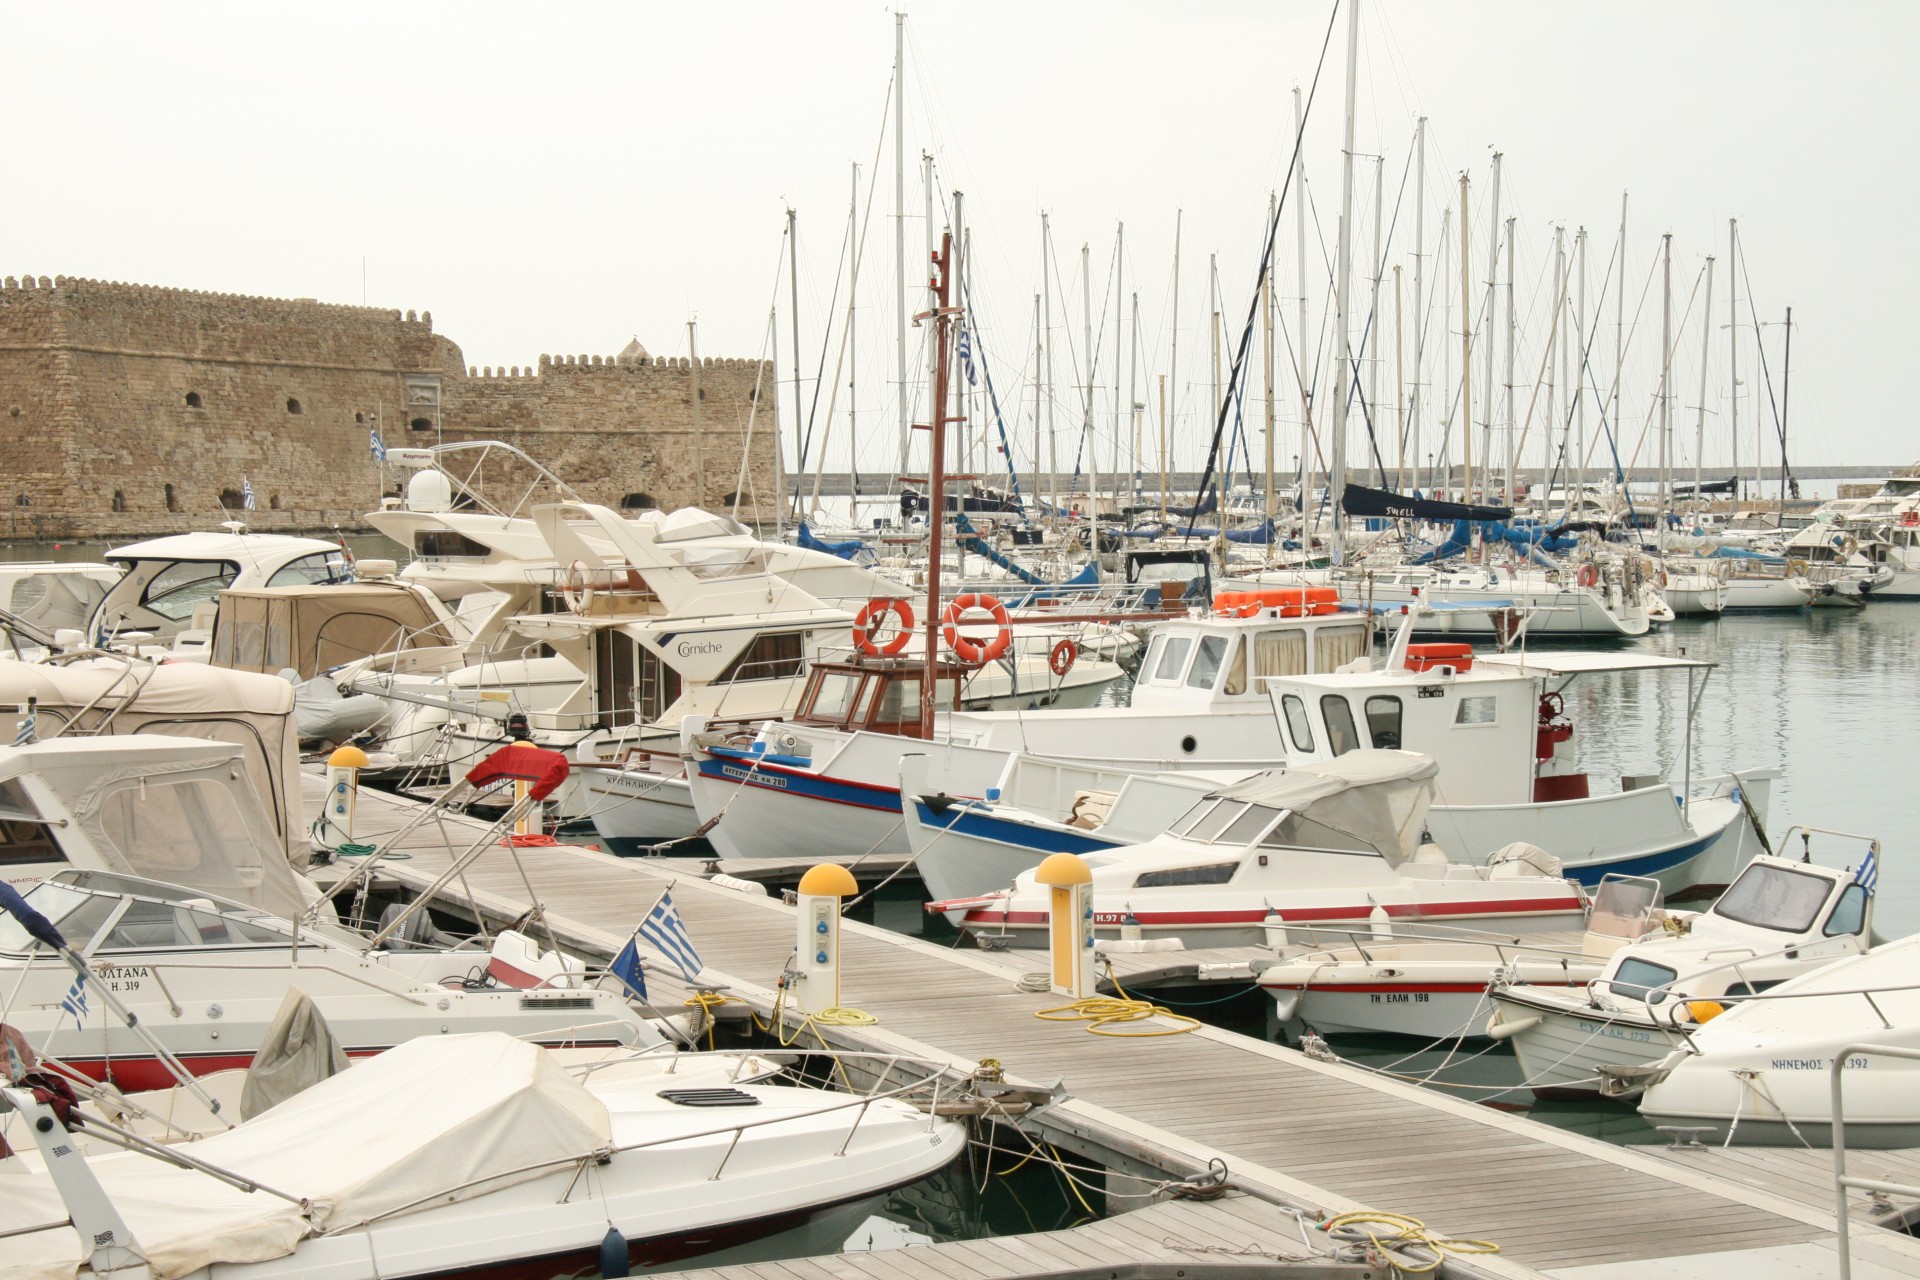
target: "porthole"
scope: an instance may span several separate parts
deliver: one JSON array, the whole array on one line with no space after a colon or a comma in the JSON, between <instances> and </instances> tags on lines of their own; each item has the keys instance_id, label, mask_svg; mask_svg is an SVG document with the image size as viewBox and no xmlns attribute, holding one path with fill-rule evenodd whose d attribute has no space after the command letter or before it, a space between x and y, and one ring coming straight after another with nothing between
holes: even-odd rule
<instances>
[{"instance_id":1,"label":"porthole","mask_svg":"<svg viewBox=\"0 0 1920 1280\"><path fill-rule=\"evenodd\" d=\"M1194 753L1197 748L1197 741L1195 737L1191 735L1182 737L1180 745L1183 753L1190 754Z\"/></svg>"}]
</instances>

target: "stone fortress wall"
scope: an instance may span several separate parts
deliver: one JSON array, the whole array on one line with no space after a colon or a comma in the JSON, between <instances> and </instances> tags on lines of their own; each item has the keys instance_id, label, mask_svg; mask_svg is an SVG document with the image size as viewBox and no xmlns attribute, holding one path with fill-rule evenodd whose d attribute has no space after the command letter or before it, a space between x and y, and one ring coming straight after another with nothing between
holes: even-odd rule
<instances>
[{"instance_id":1,"label":"stone fortress wall","mask_svg":"<svg viewBox=\"0 0 1920 1280\"><path fill-rule=\"evenodd\" d=\"M376 425L388 449L456 440L498 439L516 444L590 500L614 506L728 506L736 488L750 411L760 399L741 517L770 516L775 493L775 400L773 371L751 360L703 359L697 375L687 359L650 358L636 341L618 356L547 356L528 368L468 368L457 345L433 331L430 313L223 294L70 278L0 280L0 499L9 517L2 536L24 539L115 538L210 527L240 509L243 486L252 487L257 509L243 516L254 529L353 529L404 476L371 458L370 431Z\"/></svg>"}]
</instances>

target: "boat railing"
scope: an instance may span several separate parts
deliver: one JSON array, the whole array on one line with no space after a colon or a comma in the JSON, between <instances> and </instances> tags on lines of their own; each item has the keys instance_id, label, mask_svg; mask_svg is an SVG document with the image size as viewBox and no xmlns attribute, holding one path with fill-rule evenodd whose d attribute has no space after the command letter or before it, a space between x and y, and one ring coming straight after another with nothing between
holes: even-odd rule
<instances>
[{"instance_id":1,"label":"boat railing","mask_svg":"<svg viewBox=\"0 0 1920 1280\"><path fill-rule=\"evenodd\" d=\"M1834 1158L1835 1224L1839 1280L1851 1280L1851 1226L1848 1201L1848 1190L1862 1190L1882 1195L1920 1197L1920 1187L1878 1179L1854 1177L1847 1174L1843 1081L1845 1071L1856 1064L1864 1067L1866 1058L1877 1056L1920 1061L1920 1048L1861 1042L1847 1045L1835 1053L1829 1068L1831 1121L1831 1144Z\"/></svg>"},{"instance_id":2,"label":"boat railing","mask_svg":"<svg viewBox=\"0 0 1920 1280\"><path fill-rule=\"evenodd\" d=\"M1346 939L1346 944L1368 964L1376 963L1368 948L1381 949L1404 942L1482 946L1489 951L1502 969L1524 960L1595 960L1576 945L1562 946L1526 937L1456 926L1436 925L1408 925L1393 921L1390 932L1375 933L1367 925L1342 928L1308 924L1279 926L1293 932ZM1283 963L1302 963L1333 952L1340 943L1317 942L1290 945L1304 948L1300 953L1280 956Z\"/></svg>"}]
</instances>

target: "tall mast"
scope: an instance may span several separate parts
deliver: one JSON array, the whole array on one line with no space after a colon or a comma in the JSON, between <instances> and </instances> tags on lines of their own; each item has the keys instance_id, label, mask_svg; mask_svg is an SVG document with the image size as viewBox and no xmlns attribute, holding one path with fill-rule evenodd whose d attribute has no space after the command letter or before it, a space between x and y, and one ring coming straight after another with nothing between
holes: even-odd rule
<instances>
[{"instance_id":1,"label":"tall mast","mask_svg":"<svg viewBox=\"0 0 1920 1280\"><path fill-rule=\"evenodd\" d=\"M921 690L920 737L932 740L940 655L940 611L945 485L944 467L950 322L957 309L950 306L952 233L944 233L939 251L932 258L933 275L929 285L933 305L918 318L932 320L935 355L932 371L932 411L930 423L929 514L930 544L927 577L925 664Z\"/></svg>"},{"instance_id":2,"label":"tall mast","mask_svg":"<svg viewBox=\"0 0 1920 1280\"><path fill-rule=\"evenodd\" d=\"M789 242L790 293L790 309L793 338L792 348L793 370L793 403L796 467L802 464L803 439L802 434L800 349L799 344L799 312L797 282L797 213L790 207L787 211ZM784 493L778 509L784 510L785 498ZM797 505L799 485L796 481L795 501Z\"/></svg>"},{"instance_id":3,"label":"tall mast","mask_svg":"<svg viewBox=\"0 0 1920 1280\"><path fill-rule=\"evenodd\" d=\"M1307 268L1306 245L1306 179L1304 149L1296 144L1298 186L1295 194L1296 254L1299 294L1297 301L1297 325L1294 346L1296 375L1301 405L1297 468L1299 513L1302 520L1303 541L1310 545L1311 538L1307 531L1311 465L1311 390L1309 384ZM1293 90L1296 141L1303 136L1303 107L1301 89L1296 85Z\"/></svg>"},{"instance_id":4,"label":"tall mast","mask_svg":"<svg viewBox=\"0 0 1920 1280\"><path fill-rule=\"evenodd\" d=\"M1344 522L1342 515L1346 460L1346 407L1351 383L1348 342L1354 145L1360 0L1349 0L1347 71L1343 141L1342 193L1336 265L1334 344L1338 377L1335 385L1328 495L1334 518L1330 548L1330 562L1337 567L1344 562Z\"/></svg>"},{"instance_id":5,"label":"tall mast","mask_svg":"<svg viewBox=\"0 0 1920 1280\"><path fill-rule=\"evenodd\" d=\"M1554 470L1554 447L1556 439L1564 452L1568 433L1563 430L1562 414L1558 412L1556 392L1564 388L1567 396L1574 394L1568 380L1567 359L1569 326L1561 322L1567 303L1567 288L1564 225L1555 225L1555 272L1557 296L1555 329L1557 348L1549 364L1549 381L1547 391L1547 419L1549 426L1546 436L1547 447L1544 451L1543 489L1547 478ZM1551 514L1543 506L1542 515ZM1549 493L1542 493L1543 503Z\"/></svg>"},{"instance_id":6,"label":"tall mast","mask_svg":"<svg viewBox=\"0 0 1920 1280\"><path fill-rule=\"evenodd\" d=\"M1034 385L1033 484L1033 499L1036 504L1036 517L1045 515L1045 503L1042 495L1041 480L1043 385L1043 360L1042 295L1037 292L1034 296L1034 322L1035 344Z\"/></svg>"},{"instance_id":7,"label":"tall mast","mask_svg":"<svg viewBox=\"0 0 1920 1280\"><path fill-rule=\"evenodd\" d=\"M1384 261L1382 251L1384 172L1384 156L1375 156L1376 169L1371 272L1371 288L1369 317L1365 328L1368 335L1366 349L1370 358L1367 365L1366 421L1377 437L1381 419L1378 389L1379 372L1383 362L1384 345L1382 335L1383 324L1380 299L1383 282Z\"/></svg>"},{"instance_id":8,"label":"tall mast","mask_svg":"<svg viewBox=\"0 0 1920 1280\"><path fill-rule=\"evenodd\" d=\"M1220 317L1218 291L1217 254L1209 253L1209 333L1211 366L1209 386L1210 390L1209 419L1217 415L1221 397L1220 374ZM1231 445L1229 444L1225 470L1230 480L1231 472ZM1202 501L1205 495L1196 495L1196 502Z\"/></svg>"},{"instance_id":9,"label":"tall mast","mask_svg":"<svg viewBox=\"0 0 1920 1280\"><path fill-rule=\"evenodd\" d=\"M1728 277L1729 299L1729 346L1730 438L1732 449L1731 469L1735 482L1732 505L1737 509L1739 496L1738 421L1739 383L1737 369L1738 346L1737 277L1737 263L1734 255L1737 238L1737 219L1729 219L1729 266Z\"/></svg>"},{"instance_id":10,"label":"tall mast","mask_svg":"<svg viewBox=\"0 0 1920 1280\"><path fill-rule=\"evenodd\" d=\"M1791 306L1786 307L1780 427L1781 462L1780 500L1777 512L1776 527L1784 527L1785 508L1788 497L1789 474L1787 448L1787 435L1791 364L1791 337L1792 331Z\"/></svg>"},{"instance_id":11,"label":"tall mast","mask_svg":"<svg viewBox=\"0 0 1920 1280\"><path fill-rule=\"evenodd\" d=\"M1462 313L1461 348L1462 352L1461 433L1463 456L1463 501L1471 502L1473 478L1472 455L1471 344L1473 327L1471 305L1470 250L1469 175L1463 171L1459 180L1461 231L1458 238L1460 255L1460 290Z\"/></svg>"},{"instance_id":12,"label":"tall mast","mask_svg":"<svg viewBox=\"0 0 1920 1280\"><path fill-rule=\"evenodd\" d=\"M924 220L926 247L924 261L932 261L936 248L934 232L934 211L933 166L931 154L923 151L921 158L924 204ZM932 367L934 335L930 329L926 332L923 342L923 368L930 372ZM927 387L927 393L929 406L931 401L931 387Z\"/></svg>"},{"instance_id":13,"label":"tall mast","mask_svg":"<svg viewBox=\"0 0 1920 1280\"><path fill-rule=\"evenodd\" d=\"M969 264L967 255L968 233L964 219L964 193L957 189L952 192L951 243L947 268L952 274L952 292L964 313L966 297L965 280ZM969 457L968 444L972 429L972 420L968 413L969 404L968 389L963 377L956 377L952 394L958 399L952 419L960 432L958 446L941 457L942 466L946 466L950 455L963 461L962 470L985 470L964 464ZM957 561L964 559L957 555Z\"/></svg>"},{"instance_id":14,"label":"tall mast","mask_svg":"<svg viewBox=\"0 0 1920 1280\"><path fill-rule=\"evenodd\" d=\"M1425 296L1423 281L1426 244L1424 230L1425 157L1427 118L1421 115L1417 120L1416 140L1415 226L1413 343L1414 351L1410 424L1405 429L1411 434L1413 458L1416 471L1419 465L1421 444L1421 416L1423 383Z\"/></svg>"},{"instance_id":15,"label":"tall mast","mask_svg":"<svg viewBox=\"0 0 1920 1280\"><path fill-rule=\"evenodd\" d=\"M1091 533L1097 530L1098 506L1098 480L1097 445L1094 428L1094 374L1090 296L1090 245L1083 241L1081 270L1083 285L1084 388L1082 437L1087 451L1089 477L1088 529ZM1089 542L1097 551L1097 536Z\"/></svg>"},{"instance_id":16,"label":"tall mast","mask_svg":"<svg viewBox=\"0 0 1920 1280\"><path fill-rule=\"evenodd\" d=\"M1115 339L1113 373L1113 439L1109 480L1118 496L1120 491L1122 425L1121 376L1121 363L1123 347L1124 303L1124 222L1117 225L1113 297L1115 317ZM1130 368L1133 354L1128 349L1127 359Z\"/></svg>"},{"instance_id":17,"label":"tall mast","mask_svg":"<svg viewBox=\"0 0 1920 1280\"><path fill-rule=\"evenodd\" d=\"M1576 255L1579 278L1579 292L1576 313L1576 344L1574 379L1571 393L1575 395L1574 495L1577 500L1584 502L1586 437L1585 408L1587 397L1586 325L1587 321L1587 231L1583 225L1576 233Z\"/></svg>"},{"instance_id":18,"label":"tall mast","mask_svg":"<svg viewBox=\"0 0 1920 1280\"><path fill-rule=\"evenodd\" d=\"M1264 481L1265 491L1264 514L1270 524L1275 513L1275 460L1274 456L1275 410L1275 375L1272 272L1270 268L1263 273L1261 307L1264 345L1265 391ZM1277 194L1270 193L1268 223L1269 228L1275 227Z\"/></svg>"},{"instance_id":19,"label":"tall mast","mask_svg":"<svg viewBox=\"0 0 1920 1280\"><path fill-rule=\"evenodd\" d=\"M1445 340L1451 335L1451 291L1436 287L1435 293L1441 301L1443 341L1439 345L1442 356L1442 373L1437 385L1443 389L1445 409L1441 420L1440 459L1442 474L1450 480L1451 462L1447 454L1450 426L1453 420L1453 403L1451 379L1451 343ZM1449 238L1452 209L1450 205L1443 207L1441 228L1437 256L1443 260L1446 247L1450 244ZM1427 488L1431 491L1436 488L1436 479L1433 466L1433 456L1428 454ZM1444 490L1449 486L1441 481L1437 487Z\"/></svg>"},{"instance_id":20,"label":"tall mast","mask_svg":"<svg viewBox=\"0 0 1920 1280\"><path fill-rule=\"evenodd\" d=\"M1504 494L1506 503L1511 506L1516 491L1517 441L1517 422L1515 412L1515 351L1517 331L1513 282L1515 252L1514 219L1510 217L1505 224L1507 259L1507 293L1505 359L1505 404L1506 464Z\"/></svg>"},{"instance_id":21,"label":"tall mast","mask_svg":"<svg viewBox=\"0 0 1920 1280\"><path fill-rule=\"evenodd\" d=\"M845 347L848 367L848 428L851 486L850 511L857 525L859 514L859 459L856 419L858 345L856 339L857 312L856 301L860 257L858 228L859 198L858 161L852 164L848 246L850 264ZM823 468L825 462L823 446L820 462ZM904 343L905 326L903 318L901 330Z\"/></svg>"},{"instance_id":22,"label":"tall mast","mask_svg":"<svg viewBox=\"0 0 1920 1280\"><path fill-rule=\"evenodd\" d=\"M1159 388L1160 428L1159 433L1160 517L1163 525L1168 521L1168 460L1167 375L1162 373L1159 377Z\"/></svg>"},{"instance_id":23,"label":"tall mast","mask_svg":"<svg viewBox=\"0 0 1920 1280\"><path fill-rule=\"evenodd\" d=\"M1053 348L1051 338L1051 259L1049 217L1044 210L1041 214L1041 266L1043 281L1043 327L1044 375L1047 447L1049 463L1049 486L1053 490L1050 508L1057 505L1059 468L1054 416Z\"/></svg>"},{"instance_id":24,"label":"tall mast","mask_svg":"<svg viewBox=\"0 0 1920 1280\"><path fill-rule=\"evenodd\" d=\"M1173 405L1176 413L1180 395L1178 375L1180 277L1183 210L1177 208L1172 290L1172 328L1169 378L1173 386ZM1163 523L1167 515L1168 461L1171 433L1167 417L1165 390L1163 383L1162 435L1161 464L1162 513Z\"/></svg>"},{"instance_id":25,"label":"tall mast","mask_svg":"<svg viewBox=\"0 0 1920 1280\"><path fill-rule=\"evenodd\" d=\"M1671 483L1671 452L1670 389L1671 357L1671 266L1670 251L1671 233L1662 235L1662 274L1663 278L1661 370L1659 388L1660 475L1658 508L1662 525L1672 504Z\"/></svg>"},{"instance_id":26,"label":"tall mast","mask_svg":"<svg viewBox=\"0 0 1920 1280\"><path fill-rule=\"evenodd\" d=\"M1492 158L1489 231L1488 275L1485 312L1488 339L1485 352L1485 408L1483 416L1482 453L1488 478L1485 488L1490 488L1495 466L1492 444L1495 378L1493 362L1496 348L1494 324L1500 238L1502 229L1500 218L1500 194L1502 153L1496 151Z\"/></svg>"},{"instance_id":27,"label":"tall mast","mask_svg":"<svg viewBox=\"0 0 1920 1280\"><path fill-rule=\"evenodd\" d=\"M1699 404L1697 412L1696 439L1696 458L1694 474L1693 506L1697 512L1702 505L1703 462L1708 363L1712 330L1711 319L1714 258L1710 255L1706 261L1706 277L1702 326L1702 355Z\"/></svg>"},{"instance_id":28,"label":"tall mast","mask_svg":"<svg viewBox=\"0 0 1920 1280\"><path fill-rule=\"evenodd\" d=\"M1624 301L1626 290L1627 226L1628 194L1623 191L1621 207L1618 253L1621 269L1616 290L1616 355L1613 385L1605 418L1609 430L1618 449L1621 429L1618 414L1623 372L1624 334ZM1609 481L1607 488L1611 506L1614 488L1613 480L1618 474L1617 455L1615 466L1608 471Z\"/></svg>"},{"instance_id":29,"label":"tall mast","mask_svg":"<svg viewBox=\"0 0 1920 1280\"><path fill-rule=\"evenodd\" d=\"M1128 403L1133 428L1131 456L1134 481L1131 490L1137 494L1142 442L1140 436L1140 418L1143 405L1138 400L1137 380L1138 368L1139 326L1138 291L1132 297L1131 340L1129 344L1128 375Z\"/></svg>"},{"instance_id":30,"label":"tall mast","mask_svg":"<svg viewBox=\"0 0 1920 1280\"><path fill-rule=\"evenodd\" d=\"M1406 447L1407 439L1405 427L1406 389L1404 374L1404 324L1401 265L1397 263L1393 267L1395 312L1396 410L1394 421L1397 457L1395 488L1402 492L1406 487Z\"/></svg>"},{"instance_id":31,"label":"tall mast","mask_svg":"<svg viewBox=\"0 0 1920 1280\"><path fill-rule=\"evenodd\" d=\"M907 300L904 219L904 14L896 13L894 80L895 239L897 326L896 336L897 368L896 400L898 409L899 463L897 474L905 474L908 467L911 420L907 392L908 304Z\"/></svg>"}]
</instances>

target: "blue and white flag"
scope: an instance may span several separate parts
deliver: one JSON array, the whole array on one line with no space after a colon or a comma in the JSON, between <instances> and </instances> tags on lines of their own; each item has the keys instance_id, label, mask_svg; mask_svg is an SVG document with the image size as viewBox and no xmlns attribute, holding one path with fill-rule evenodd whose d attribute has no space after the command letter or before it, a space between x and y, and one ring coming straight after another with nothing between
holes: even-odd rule
<instances>
[{"instance_id":1,"label":"blue and white flag","mask_svg":"<svg viewBox=\"0 0 1920 1280\"><path fill-rule=\"evenodd\" d=\"M387 450L376 426L369 425L369 434L370 450L372 459L377 462L385 462L387 455Z\"/></svg>"},{"instance_id":2,"label":"blue and white flag","mask_svg":"<svg viewBox=\"0 0 1920 1280\"><path fill-rule=\"evenodd\" d=\"M243 509L248 510L256 510L256 500L254 491L248 478L243 475L242 501Z\"/></svg>"},{"instance_id":3,"label":"blue and white flag","mask_svg":"<svg viewBox=\"0 0 1920 1280\"><path fill-rule=\"evenodd\" d=\"M631 937L610 965L609 973L620 981L635 998L644 1001L648 999L641 958L638 950L637 937Z\"/></svg>"},{"instance_id":4,"label":"blue and white flag","mask_svg":"<svg viewBox=\"0 0 1920 1280\"><path fill-rule=\"evenodd\" d=\"M1865 858L1855 872L1854 882L1860 885L1870 895L1875 892L1877 884L1877 850L1870 847Z\"/></svg>"},{"instance_id":5,"label":"blue and white flag","mask_svg":"<svg viewBox=\"0 0 1920 1280\"><path fill-rule=\"evenodd\" d=\"M977 382L976 372L972 357L972 347L970 335L970 326L963 324L960 329L958 344L958 350L966 375L968 384L974 386Z\"/></svg>"},{"instance_id":6,"label":"blue and white flag","mask_svg":"<svg viewBox=\"0 0 1920 1280\"><path fill-rule=\"evenodd\" d=\"M22 713L12 745L18 747L29 745L37 741L37 700L31 696L21 709Z\"/></svg>"},{"instance_id":7,"label":"blue and white flag","mask_svg":"<svg viewBox=\"0 0 1920 1280\"><path fill-rule=\"evenodd\" d=\"M662 896L641 924L638 933L655 947L678 968L688 982L695 981L704 966L688 934L684 923L672 902L669 891Z\"/></svg>"},{"instance_id":8,"label":"blue and white flag","mask_svg":"<svg viewBox=\"0 0 1920 1280\"><path fill-rule=\"evenodd\" d=\"M77 1025L84 1026L85 1017L88 1011L88 1003L85 990L85 973L77 974L74 982L60 1005L61 1010L73 1014Z\"/></svg>"}]
</instances>

